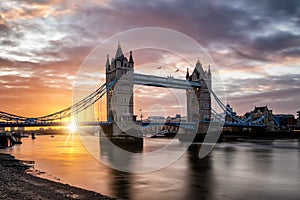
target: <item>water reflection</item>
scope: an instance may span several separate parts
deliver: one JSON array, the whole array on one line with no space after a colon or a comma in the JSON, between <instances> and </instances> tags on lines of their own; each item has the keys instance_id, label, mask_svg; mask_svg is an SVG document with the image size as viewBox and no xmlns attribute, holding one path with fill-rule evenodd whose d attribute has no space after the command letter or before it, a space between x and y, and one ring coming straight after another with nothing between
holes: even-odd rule
<instances>
[{"instance_id":1,"label":"water reflection","mask_svg":"<svg viewBox=\"0 0 300 200\"><path fill-rule=\"evenodd\" d=\"M132 154L128 153L124 157L126 151L122 148L117 146L110 141L109 139L105 138L101 138L100 140L99 138L100 154L100 160L106 163L107 166L111 166L116 169L120 168L120 167L126 171L130 171L131 167L132 167L131 164ZM140 150L140 147L132 145L127 145L127 149L129 149L130 147L131 152Z\"/></svg>"},{"instance_id":2,"label":"water reflection","mask_svg":"<svg viewBox=\"0 0 300 200\"><path fill-rule=\"evenodd\" d=\"M249 155L249 159L250 161L248 163L250 168L257 172L258 173L263 174L261 175L265 176L270 173L273 163L273 149L271 148L254 148L249 150L250 154ZM272 145L272 142L270 142L269 145ZM259 165L258 163L259 161Z\"/></svg>"},{"instance_id":3,"label":"water reflection","mask_svg":"<svg viewBox=\"0 0 300 200\"><path fill-rule=\"evenodd\" d=\"M136 200L143 199L147 200L166 199L251 199L300 199L300 153L298 140L285 141L263 142L224 143L218 144L208 156L202 159L197 158L201 145L192 145L184 155L171 165L163 169L149 173L131 174L118 171L105 166L92 157L84 148L77 137L71 139L66 136L56 136L52 139L48 136L39 136L36 140L24 139L22 145L0 151L11 153L20 159L36 161L36 168L49 173L72 185L92 190L108 195L118 197L122 199ZM109 146L101 150L101 156L106 157L111 162L121 159L124 167L135 167L144 160L134 156L122 160L117 152L111 151ZM145 140L145 148L154 149L164 144L169 144L170 140L158 139ZM94 149L99 152L99 142ZM170 150L169 154L175 153ZM94 136L89 139L94 140ZM110 152L112 156L107 156Z\"/></svg>"},{"instance_id":4,"label":"water reflection","mask_svg":"<svg viewBox=\"0 0 300 200\"><path fill-rule=\"evenodd\" d=\"M185 191L185 195L183 199L197 200L202 199L212 199L213 197L214 188L214 184L212 164L211 155L209 155L201 159L199 159L199 152L201 147L202 146L198 144L194 144L189 147L187 161L188 159L188 175L187 190Z\"/></svg>"},{"instance_id":5,"label":"water reflection","mask_svg":"<svg viewBox=\"0 0 300 200\"><path fill-rule=\"evenodd\" d=\"M111 181L110 186L112 190L113 194L113 196L118 197L125 200L125 199L128 200L132 199L131 188L133 183L131 180L133 175L129 173L117 171L118 170L112 170L111 177Z\"/></svg>"},{"instance_id":6,"label":"water reflection","mask_svg":"<svg viewBox=\"0 0 300 200\"><path fill-rule=\"evenodd\" d=\"M229 146L224 148L224 153L225 167L228 168L232 167L234 164L234 158L235 158L234 154L236 153L236 148L234 147Z\"/></svg>"},{"instance_id":7,"label":"water reflection","mask_svg":"<svg viewBox=\"0 0 300 200\"><path fill-rule=\"evenodd\" d=\"M296 160L299 154L299 148L294 150L294 142L290 141L284 141L285 145L285 148L279 147L278 141L275 141L276 145L275 146L273 141L247 141L249 142L237 143L224 143L219 145L213 153L213 158L214 176L216 180L214 184L217 186L216 194L217 199L259 199L263 197L265 199L299 199L299 192L296 188L300 187L299 178L299 166ZM226 165L227 161L222 158L228 158L233 157L233 160L230 166ZM224 149L234 149L234 151L228 155Z\"/></svg>"},{"instance_id":8,"label":"water reflection","mask_svg":"<svg viewBox=\"0 0 300 200\"><path fill-rule=\"evenodd\" d=\"M128 153L126 157L123 157L120 151L127 150L131 152L136 152L141 151L141 147L140 146L130 145L124 145L122 148L119 144L119 148L116 147L114 143L112 143L109 139L105 138L101 138L100 140L99 138L100 154L100 160L104 160L107 159L107 162L111 165L112 165L116 168L121 165L125 170L130 171L132 160L131 156ZM114 169L110 169L111 173L110 179L110 183L109 184L112 191L112 196L119 197L119 198L128 200L132 198L131 191L131 180L133 175L129 173L120 171Z\"/></svg>"}]
</instances>

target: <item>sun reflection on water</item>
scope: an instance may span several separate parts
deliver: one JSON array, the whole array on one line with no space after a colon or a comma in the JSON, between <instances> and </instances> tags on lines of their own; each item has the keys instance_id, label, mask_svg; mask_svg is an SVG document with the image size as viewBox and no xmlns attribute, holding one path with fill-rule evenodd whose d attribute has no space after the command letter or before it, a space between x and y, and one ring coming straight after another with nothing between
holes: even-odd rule
<instances>
[{"instance_id":1,"label":"sun reflection on water","mask_svg":"<svg viewBox=\"0 0 300 200\"><path fill-rule=\"evenodd\" d=\"M74 137L77 132L77 126L75 122L76 121L72 121L68 126L68 135L66 139L67 144L69 142L75 141L74 140L75 138Z\"/></svg>"}]
</instances>

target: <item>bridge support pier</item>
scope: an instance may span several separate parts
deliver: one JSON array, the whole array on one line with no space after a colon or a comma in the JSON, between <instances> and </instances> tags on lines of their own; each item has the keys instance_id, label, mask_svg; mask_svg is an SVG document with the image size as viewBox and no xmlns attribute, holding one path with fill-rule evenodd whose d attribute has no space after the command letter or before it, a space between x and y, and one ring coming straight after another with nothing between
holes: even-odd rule
<instances>
[{"instance_id":1,"label":"bridge support pier","mask_svg":"<svg viewBox=\"0 0 300 200\"><path fill-rule=\"evenodd\" d=\"M2 133L0 136L0 147L3 148L8 147L8 136L7 138L6 134Z\"/></svg>"},{"instance_id":2,"label":"bridge support pier","mask_svg":"<svg viewBox=\"0 0 300 200\"><path fill-rule=\"evenodd\" d=\"M115 145L122 149L127 150L133 152L138 152L142 150L143 146L143 139L142 137L138 137L139 132L140 131L131 129L132 130L127 130L126 133L121 130L116 123L113 123L109 125L105 125L101 126L100 141L103 146L112 148L112 145ZM109 143L111 144L109 146L108 142Z\"/></svg>"}]
</instances>

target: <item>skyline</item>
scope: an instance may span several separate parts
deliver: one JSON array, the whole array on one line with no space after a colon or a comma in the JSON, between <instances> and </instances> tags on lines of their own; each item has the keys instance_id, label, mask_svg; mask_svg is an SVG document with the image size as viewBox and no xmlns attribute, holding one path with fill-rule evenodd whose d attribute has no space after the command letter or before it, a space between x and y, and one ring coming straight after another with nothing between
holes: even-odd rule
<instances>
[{"instance_id":1,"label":"skyline","mask_svg":"<svg viewBox=\"0 0 300 200\"><path fill-rule=\"evenodd\" d=\"M0 41L2 48L0 55L0 76L1 92L0 101L1 105L0 110L24 116L40 116L54 112L71 105L73 84L75 80L77 71L84 59L97 44L112 35L133 28L153 26L172 29L183 33L191 37L204 46L215 62L222 77L227 97L227 101L236 112L241 115L257 106L267 105L275 113L288 113L295 114L300 108L298 100L300 96L300 56L300 2L290 0L285 2L267 0L254 4L249 1L206 1L188 2L180 0L170 1L135 2L131 1L88 1L76 0L71 2L62 0L46 1L33 1L4 1L0 3L1 16L0 21ZM142 65L150 60L154 60L160 63L169 58L167 53L153 56L144 55L140 57L138 52L134 57L137 66ZM179 72L174 74L179 67L173 64L169 66L175 77L185 77L186 67L179 68ZM101 69L106 63L98 63ZM161 98L162 104L168 101ZM127 53L126 44L122 44ZM141 91L136 95L142 95Z\"/></svg>"}]
</instances>

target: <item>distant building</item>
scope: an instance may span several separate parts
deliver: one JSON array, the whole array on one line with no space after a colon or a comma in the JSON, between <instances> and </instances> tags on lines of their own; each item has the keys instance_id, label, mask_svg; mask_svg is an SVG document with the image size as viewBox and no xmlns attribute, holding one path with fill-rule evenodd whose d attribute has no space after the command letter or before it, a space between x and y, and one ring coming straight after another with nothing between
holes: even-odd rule
<instances>
[{"instance_id":1,"label":"distant building","mask_svg":"<svg viewBox=\"0 0 300 200\"><path fill-rule=\"evenodd\" d=\"M150 116L144 121L150 122L150 124L149 126L144 128L144 133L150 133L154 134L162 131L175 132L177 132L179 128L180 127L172 126L166 124L164 123L173 122L181 122L181 118L182 119L180 114L176 114L175 117L171 117L169 116L166 118L162 116ZM163 123L160 125L156 124L152 125L151 126L151 122L156 122Z\"/></svg>"},{"instance_id":2,"label":"distant building","mask_svg":"<svg viewBox=\"0 0 300 200\"><path fill-rule=\"evenodd\" d=\"M271 110L266 106L257 107L255 106L254 110L249 113L253 116L251 120L252 121L253 121L261 119L264 115L264 117L262 121L266 124L268 124L268 123L273 121L272 117L273 115L273 111Z\"/></svg>"},{"instance_id":3,"label":"distant building","mask_svg":"<svg viewBox=\"0 0 300 200\"><path fill-rule=\"evenodd\" d=\"M225 115L225 121L234 123L241 119L241 117L239 116L237 116L236 111L235 113L233 109L228 103L226 106L226 111L228 111L224 113ZM234 132L234 131L238 131L240 129L237 127L223 127L223 131Z\"/></svg>"},{"instance_id":4,"label":"distant building","mask_svg":"<svg viewBox=\"0 0 300 200\"><path fill-rule=\"evenodd\" d=\"M249 113L254 117L252 119L253 121L259 119L257 118L261 118L264 114L265 115L264 122L267 123L268 121L272 121L272 117L273 113L272 113L273 111L271 110L266 106L257 107L255 106L254 110Z\"/></svg>"},{"instance_id":5,"label":"distant building","mask_svg":"<svg viewBox=\"0 0 300 200\"><path fill-rule=\"evenodd\" d=\"M260 122L264 123L269 131L274 131L275 125L279 126L279 124L275 122L274 123L273 116L273 111L271 110L266 106L261 106L259 107L255 106L254 110L249 112L245 114L245 118L249 118L249 123L256 123Z\"/></svg>"},{"instance_id":6,"label":"distant building","mask_svg":"<svg viewBox=\"0 0 300 200\"><path fill-rule=\"evenodd\" d=\"M297 121L294 116L295 115L289 114L273 114L273 111L268 108L267 106L263 106L257 107L255 106L254 110L249 112L245 114L245 119L249 119L249 123L255 122L259 122L260 121L266 125L268 130L272 131L280 129L294 129L297 125Z\"/></svg>"},{"instance_id":7,"label":"distant building","mask_svg":"<svg viewBox=\"0 0 300 200\"><path fill-rule=\"evenodd\" d=\"M175 117L172 117L168 116L167 118L167 122L180 122L181 120L182 119L180 114L176 114Z\"/></svg>"},{"instance_id":8,"label":"distant building","mask_svg":"<svg viewBox=\"0 0 300 200\"><path fill-rule=\"evenodd\" d=\"M146 121L153 122L163 122L167 119L165 117L161 116L149 116Z\"/></svg>"},{"instance_id":9,"label":"distant building","mask_svg":"<svg viewBox=\"0 0 300 200\"><path fill-rule=\"evenodd\" d=\"M299 128L300 128L300 111L297 111L297 123L296 127Z\"/></svg>"},{"instance_id":10,"label":"distant building","mask_svg":"<svg viewBox=\"0 0 300 200\"><path fill-rule=\"evenodd\" d=\"M274 120L275 120L279 123L281 128L283 129L290 128L295 128L297 124L297 120L295 119L294 115L290 114L275 114L277 115L273 115Z\"/></svg>"},{"instance_id":11,"label":"distant building","mask_svg":"<svg viewBox=\"0 0 300 200\"><path fill-rule=\"evenodd\" d=\"M226 106L226 110L230 112L228 113L232 113L232 115L229 115L226 111L225 116L225 121L230 122L234 122L235 120L234 121L233 116L236 116L236 112L233 111L233 107L232 109L231 107L228 103Z\"/></svg>"}]
</instances>

